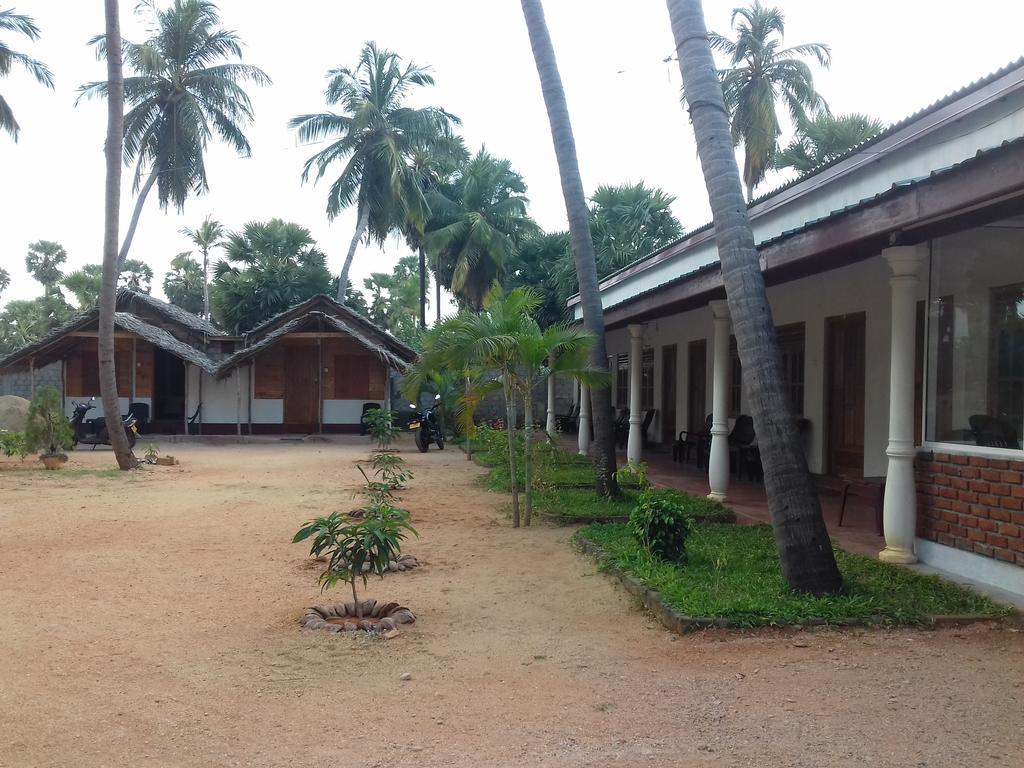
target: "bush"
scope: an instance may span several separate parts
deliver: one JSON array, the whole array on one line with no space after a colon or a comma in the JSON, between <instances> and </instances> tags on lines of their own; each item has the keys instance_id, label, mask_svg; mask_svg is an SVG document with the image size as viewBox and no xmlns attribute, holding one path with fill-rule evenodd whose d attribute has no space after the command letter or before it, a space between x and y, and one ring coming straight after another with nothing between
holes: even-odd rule
<instances>
[{"instance_id":1,"label":"bush","mask_svg":"<svg viewBox=\"0 0 1024 768\"><path fill-rule=\"evenodd\" d=\"M20 459L24 459L29 451L24 433L20 432L12 432L4 430L0 430L0 452L9 457L17 455Z\"/></svg>"},{"instance_id":2,"label":"bush","mask_svg":"<svg viewBox=\"0 0 1024 768\"><path fill-rule=\"evenodd\" d=\"M650 484L647 475L647 463L630 461L626 466L619 469L616 473L616 480L621 486L636 487L642 490L648 488Z\"/></svg>"},{"instance_id":3,"label":"bush","mask_svg":"<svg viewBox=\"0 0 1024 768\"><path fill-rule=\"evenodd\" d=\"M378 450L382 451L387 450L399 432L394 423L394 412L382 408L368 410L363 416L363 420L371 437L377 442Z\"/></svg>"},{"instance_id":4,"label":"bush","mask_svg":"<svg viewBox=\"0 0 1024 768\"><path fill-rule=\"evenodd\" d=\"M62 455L63 450L71 447L74 435L64 411L60 393L53 387L43 386L38 389L28 411L25 434L27 450L32 451L40 450L43 455Z\"/></svg>"},{"instance_id":5,"label":"bush","mask_svg":"<svg viewBox=\"0 0 1024 768\"><path fill-rule=\"evenodd\" d=\"M651 553L663 560L671 562L684 562L686 555L686 540L692 524L692 517L682 505L657 494L643 493L629 518L629 529L636 539Z\"/></svg>"}]
</instances>

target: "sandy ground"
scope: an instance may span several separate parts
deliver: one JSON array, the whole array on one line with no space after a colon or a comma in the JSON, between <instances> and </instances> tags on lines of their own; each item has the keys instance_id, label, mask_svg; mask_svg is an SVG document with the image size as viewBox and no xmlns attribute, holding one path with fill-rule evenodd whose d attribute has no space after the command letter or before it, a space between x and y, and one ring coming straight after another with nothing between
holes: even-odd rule
<instances>
[{"instance_id":1,"label":"sandy ground","mask_svg":"<svg viewBox=\"0 0 1024 768\"><path fill-rule=\"evenodd\" d=\"M305 607L319 602L316 567L289 538L301 523L318 513L355 507L356 460L367 456L367 443L353 438L341 443L172 446L183 464L122 475L79 471L112 466L109 452L77 453L63 473L17 471L15 462L0 460L0 766L775 766L1024 766L1024 633L990 627L935 631L872 631L675 637L635 608L622 591L568 546L569 529L510 529L502 498L472 484L479 472L458 450L422 455L402 446L416 477L403 499L422 535L407 548L426 562L420 570L370 582L368 596L401 601L419 614L419 621L392 641L301 630L297 622Z\"/></svg>"}]
</instances>

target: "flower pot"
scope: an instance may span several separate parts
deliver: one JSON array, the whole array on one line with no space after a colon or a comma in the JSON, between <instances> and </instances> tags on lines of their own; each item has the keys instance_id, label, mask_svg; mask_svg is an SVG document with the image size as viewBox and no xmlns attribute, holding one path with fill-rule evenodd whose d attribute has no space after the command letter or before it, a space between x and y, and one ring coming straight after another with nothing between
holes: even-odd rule
<instances>
[{"instance_id":1,"label":"flower pot","mask_svg":"<svg viewBox=\"0 0 1024 768\"><path fill-rule=\"evenodd\" d=\"M47 454L45 455L41 455L40 458L46 470L56 470L61 468L67 461L67 456L64 454Z\"/></svg>"}]
</instances>

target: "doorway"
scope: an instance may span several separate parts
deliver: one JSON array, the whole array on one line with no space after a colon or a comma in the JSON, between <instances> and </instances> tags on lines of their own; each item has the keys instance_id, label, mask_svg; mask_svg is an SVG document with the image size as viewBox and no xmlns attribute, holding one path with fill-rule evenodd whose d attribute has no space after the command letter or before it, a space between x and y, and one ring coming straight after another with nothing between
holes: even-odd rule
<instances>
[{"instance_id":1,"label":"doorway","mask_svg":"<svg viewBox=\"0 0 1024 768\"><path fill-rule=\"evenodd\" d=\"M311 345L290 345L285 348L285 385L283 411L284 428L286 432L303 433L319 432L320 412L320 399L318 390L320 380L319 373L320 365L318 347Z\"/></svg>"},{"instance_id":2,"label":"doorway","mask_svg":"<svg viewBox=\"0 0 1024 768\"><path fill-rule=\"evenodd\" d=\"M827 470L829 474L856 477L863 476L864 454L865 383L866 355L866 314L860 313L826 318L826 408Z\"/></svg>"},{"instance_id":3,"label":"doorway","mask_svg":"<svg viewBox=\"0 0 1024 768\"><path fill-rule=\"evenodd\" d=\"M706 396L707 384L707 344L705 339L689 342L688 351L688 391L687 414L687 429L691 431L702 431L706 418L707 400Z\"/></svg>"},{"instance_id":4,"label":"doorway","mask_svg":"<svg viewBox=\"0 0 1024 768\"><path fill-rule=\"evenodd\" d=\"M661 423L662 444L670 444L676 439L677 361L677 349L676 344L663 346L662 350Z\"/></svg>"},{"instance_id":5,"label":"doorway","mask_svg":"<svg viewBox=\"0 0 1024 768\"><path fill-rule=\"evenodd\" d=\"M160 434L177 434L184 429L183 424L186 413L186 393L185 366L182 360L161 348L153 347L153 387L151 423L148 427L148 431Z\"/></svg>"}]
</instances>

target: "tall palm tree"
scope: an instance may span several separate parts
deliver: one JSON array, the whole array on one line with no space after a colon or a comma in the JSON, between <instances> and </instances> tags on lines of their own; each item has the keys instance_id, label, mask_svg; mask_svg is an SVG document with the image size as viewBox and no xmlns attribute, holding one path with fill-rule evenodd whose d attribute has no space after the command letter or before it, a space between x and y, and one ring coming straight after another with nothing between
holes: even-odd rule
<instances>
[{"instance_id":1,"label":"tall palm tree","mask_svg":"<svg viewBox=\"0 0 1024 768\"><path fill-rule=\"evenodd\" d=\"M405 64L399 55L369 42L364 45L355 68L337 68L329 71L325 95L328 106L339 106L341 111L299 115L289 122L298 132L299 141L310 143L331 139L328 145L305 162L302 178L306 182L314 170L318 181L335 161L345 161L345 167L329 189L326 211L332 221L343 209L355 204L357 213L357 223L340 274L337 300L344 301L349 284L349 273L357 246L365 235L381 244L396 229L406 226L408 221L423 222L428 213L421 183L408 161L414 151L429 147L440 138L449 137L458 119L438 107L412 108L406 105L412 90L435 83L428 70L410 62Z\"/></svg>"},{"instance_id":2,"label":"tall palm tree","mask_svg":"<svg viewBox=\"0 0 1024 768\"><path fill-rule=\"evenodd\" d=\"M170 303L194 314L198 314L204 311L205 303L208 299L208 283L199 262L191 256L190 251L177 254L171 261L170 268L163 281L163 290Z\"/></svg>"},{"instance_id":3,"label":"tall palm tree","mask_svg":"<svg viewBox=\"0 0 1024 768\"><path fill-rule=\"evenodd\" d=\"M730 65L719 73L726 104L731 116L731 134L734 145L743 144L745 156L743 174L748 199L752 199L754 189L764 178L766 171L771 168L781 132L777 110L779 101L785 106L794 124L798 124L810 114L828 113L827 105L815 89L810 67L800 58L810 56L826 69L830 64L829 47L816 42L785 48L781 47L785 29L784 16L778 8L763 5L759 0L755 0L750 7L734 8L731 22L736 33L735 40L713 32L708 35L712 48L727 55ZM690 97L684 86L684 96Z\"/></svg>"},{"instance_id":4,"label":"tall palm tree","mask_svg":"<svg viewBox=\"0 0 1024 768\"><path fill-rule=\"evenodd\" d=\"M202 255L202 269L203 281L202 292L203 298L202 309L203 317L210 319L209 282L209 252L211 248L220 243L225 231L223 225L208 215L197 229L183 228L180 232L187 236L199 249Z\"/></svg>"},{"instance_id":5,"label":"tall palm tree","mask_svg":"<svg viewBox=\"0 0 1024 768\"><path fill-rule=\"evenodd\" d=\"M39 282L44 286L44 294L48 296L53 294L60 295L59 285L63 278L62 267L67 259L67 253L63 246L56 242L41 240L29 245L28 253L25 258L26 270Z\"/></svg>"},{"instance_id":6,"label":"tall palm tree","mask_svg":"<svg viewBox=\"0 0 1024 768\"><path fill-rule=\"evenodd\" d=\"M210 138L219 137L243 157L251 155L251 147L242 129L254 118L251 102L242 84L268 85L271 79L259 68L236 61L242 57L242 43L234 31L223 29L216 5L208 0L176 0L163 11L147 2L154 19L150 37L144 43L123 42L123 56L134 74L125 79L125 97L130 110L124 117L124 162L135 165L133 190L139 194L119 255L122 264L126 260L147 195L155 184L161 208L166 210L172 202L179 212L190 195L204 193L209 189L204 156ZM108 89L105 80L81 86L80 97L106 96ZM94 39L100 54L106 53L107 47L102 36Z\"/></svg>"},{"instance_id":7,"label":"tall palm tree","mask_svg":"<svg viewBox=\"0 0 1024 768\"><path fill-rule=\"evenodd\" d=\"M796 135L790 143L774 157L773 167L777 169L794 168L798 173L803 174L832 161L880 133L884 127L881 121L860 113L837 115L822 114L798 123Z\"/></svg>"},{"instance_id":8,"label":"tall palm tree","mask_svg":"<svg viewBox=\"0 0 1024 768\"><path fill-rule=\"evenodd\" d=\"M569 113L553 47L540 0L521 0L524 15L549 120L567 211L570 233L578 280L584 327L595 339L591 354L591 365L594 370L607 372L608 368L603 311L598 283L597 270L586 199L581 178ZM591 390L594 442L593 446L598 494L618 497L620 493L615 475L616 469L615 442L611 396L609 386L598 386Z\"/></svg>"},{"instance_id":9,"label":"tall palm tree","mask_svg":"<svg viewBox=\"0 0 1024 768\"><path fill-rule=\"evenodd\" d=\"M763 463L769 510L784 576L791 589L817 594L836 593L842 584L816 492L807 467L790 401L784 386L774 324L747 211L720 86L707 34L700 0L667 0L683 83L687 93L690 116L711 205L724 283L743 371L750 372L745 381Z\"/></svg>"},{"instance_id":10,"label":"tall palm tree","mask_svg":"<svg viewBox=\"0 0 1024 768\"><path fill-rule=\"evenodd\" d=\"M364 286L370 293L369 315L374 323L390 331L399 338L408 343L414 341L420 325L417 321L423 295L418 273L418 256L410 255L399 259L391 273L375 272L364 280Z\"/></svg>"},{"instance_id":11,"label":"tall palm tree","mask_svg":"<svg viewBox=\"0 0 1024 768\"><path fill-rule=\"evenodd\" d=\"M0 40L0 77L8 76L15 65L24 68L41 84L52 89L54 85L51 71L45 64L24 54L10 48ZM31 17L15 13L13 9L0 10L0 32L13 32L24 36L33 41L38 40L40 36L40 31ZM7 132L17 142L20 129L9 103L0 94L0 128Z\"/></svg>"},{"instance_id":12,"label":"tall palm tree","mask_svg":"<svg viewBox=\"0 0 1024 768\"><path fill-rule=\"evenodd\" d=\"M0 295L9 287L11 280L9 272L6 269L0 268Z\"/></svg>"},{"instance_id":13,"label":"tall palm tree","mask_svg":"<svg viewBox=\"0 0 1024 768\"><path fill-rule=\"evenodd\" d=\"M520 174L513 170L508 160L496 158L482 148L465 166L457 171L451 183L434 190L427 196L432 216L424 239L428 250L439 255L444 274L441 280L469 307L479 311L492 282L503 279L507 265L524 237L538 233L538 228L527 212L526 186Z\"/></svg>"},{"instance_id":14,"label":"tall palm tree","mask_svg":"<svg viewBox=\"0 0 1024 768\"><path fill-rule=\"evenodd\" d=\"M120 413L115 365L114 320L116 306L116 291L119 272L118 241L119 214L124 125L124 86L118 0L105 0L105 38L110 44L110 51L106 58L108 78L104 85L108 106L108 123L105 147L106 165L104 233L102 280L98 322L98 375L105 417L112 428L108 429L112 448L119 468L123 470L134 469L137 463L123 429L119 429Z\"/></svg>"}]
</instances>

